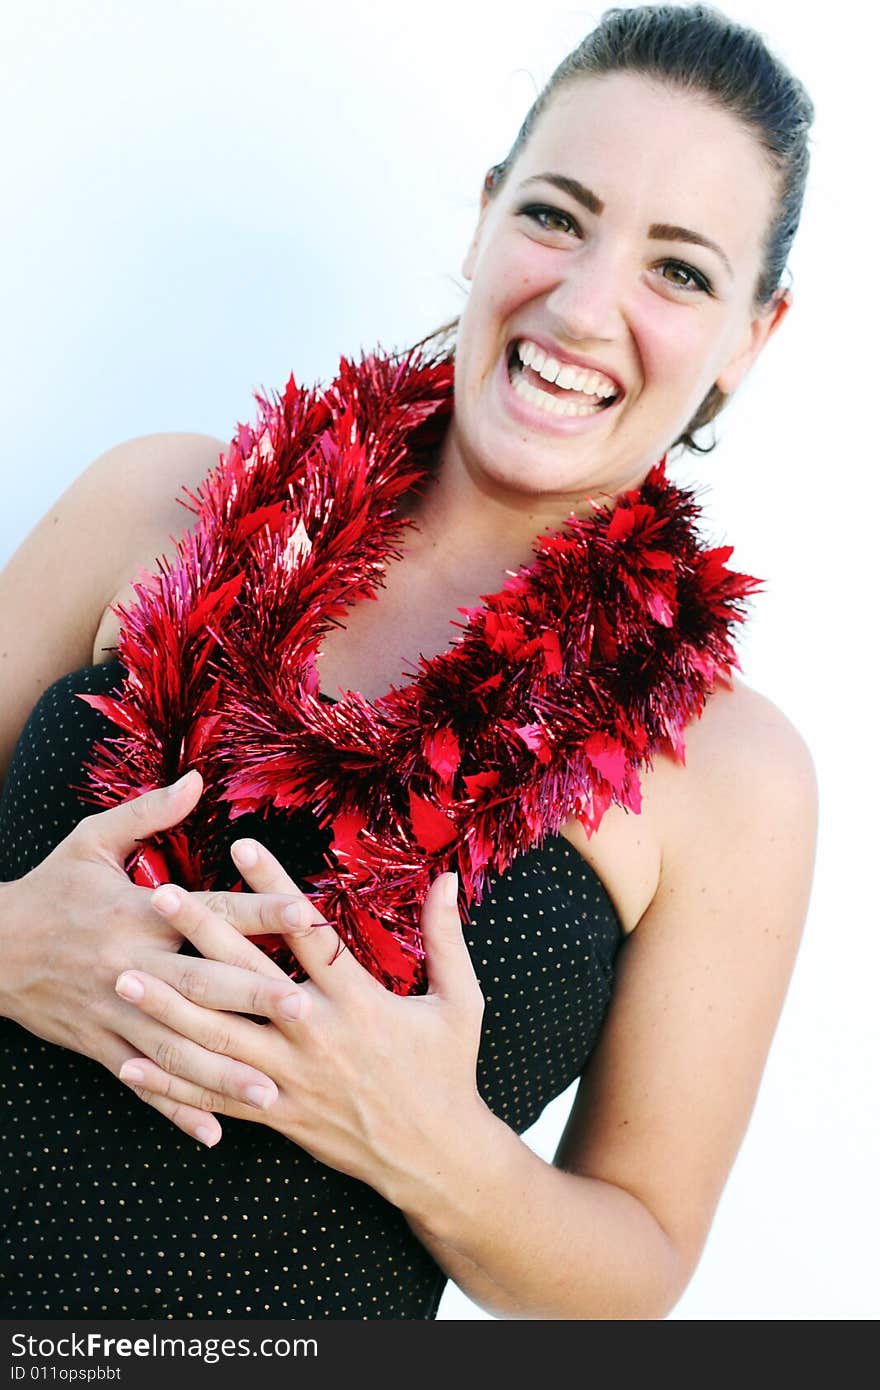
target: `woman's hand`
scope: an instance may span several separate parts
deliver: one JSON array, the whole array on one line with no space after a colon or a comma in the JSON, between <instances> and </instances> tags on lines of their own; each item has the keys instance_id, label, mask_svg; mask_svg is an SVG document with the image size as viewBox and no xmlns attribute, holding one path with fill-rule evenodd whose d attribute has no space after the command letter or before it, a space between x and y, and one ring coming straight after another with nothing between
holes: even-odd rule
<instances>
[{"instance_id":1,"label":"woman's hand","mask_svg":"<svg viewBox=\"0 0 880 1390\"><path fill-rule=\"evenodd\" d=\"M181 888L165 886L155 891L154 906L210 960L188 959L185 979L172 967L161 974L130 968L117 983L140 1011L203 1048L219 1069L230 1056L265 1071L278 1084L279 1100L262 1115L233 1104L224 1107L226 1113L257 1120L280 1131L322 1162L366 1182L388 1196L403 1173L430 1171L433 1153L450 1125L467 1125L476 1107L483 1108L475 1080L484 1001L463 936L456 901L456 875L438 875L425 899L421 916L429 989L424 996L400 997L386 990L360 964L265 848L250 840L233 845L234 861L257 894L296 894L296 901L279 913L271 929L283 935L310 977L302 986L290 985L292 1019L254 987L254 976L240 966L241 933ZM190 1105L199 1103L192 1085L145 1057L126 1063L120 1075L139 1091ZM273 1016L267 1026L232 1016L229 1010Z\"/></svg>"},{"instance_id":2,"label":"woman's hand","mask_svg":"<svg viewBox=\"0 0 880 1390\"><path fill-rule=\"evenodd\" d=\"M126 1005L113 988L119 973L135 958L160 975L165 962L173 961L184 975L192 963L178 954L183 938L172 922L152 909L152 890L131 884L123 865L141 840L179 823L191 812L203 790L200 775L193 774L175 786L157 789L115 807L86 817L34 870L0 888L0 937L3 960L0 989L0 1012L41 1038L96 1059L116 1075L128 1057L145 1055L161 1061L171 1058L190 1068L188 1075L197 1084L204 1075L191 1056L180 1057L179 1040L166 1026ZM219 1125L210 1113L219 1093L247 1102L250 1088L255 1088L252 1104L261 1107L277 1099L275 1084L261 1070L227 1059L219 1073L212 1069L210 1094L201 1094L195 1085L186 1104L151 1095L150 1102L187 1134L213 1144L220 1136ZM261 1005L269 1009L278 993L290 994L291 981L252 943L240 935L237 964L248 969L252 992L258 979ZM278 912L278 903L249 894L202 894L193 895L235 915L243 930L255 934L269 930L263 923Z\"/></svg>"}]
</instances>

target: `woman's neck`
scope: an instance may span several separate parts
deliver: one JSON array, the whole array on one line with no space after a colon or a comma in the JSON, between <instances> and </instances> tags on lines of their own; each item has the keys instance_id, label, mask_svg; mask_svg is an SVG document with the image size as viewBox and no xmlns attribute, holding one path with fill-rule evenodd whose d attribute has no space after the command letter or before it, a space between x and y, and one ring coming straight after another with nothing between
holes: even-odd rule
<instances>
[{"instance_id":1,"label":"woman's neck","mask_svg":"<svg viewBox=\"0 0 880 1390\"><path fill-rule=\"evenodd\" d=\"M506 572L534 562L534 542L539 535L558 531L572 515L593 516L593 504L609 509L622 488L613 493L597 491L592 500L587 493L564 496L546 493L530 494L503 489L491 480L478 479L455 455L446 451L421 487L403 498L397 514L414 522L416 528L408 530L400 546L407 558L453 592L489 592L501 588ZM638 486L638 478L625 486Z\"/></svg>"}]
</instances>

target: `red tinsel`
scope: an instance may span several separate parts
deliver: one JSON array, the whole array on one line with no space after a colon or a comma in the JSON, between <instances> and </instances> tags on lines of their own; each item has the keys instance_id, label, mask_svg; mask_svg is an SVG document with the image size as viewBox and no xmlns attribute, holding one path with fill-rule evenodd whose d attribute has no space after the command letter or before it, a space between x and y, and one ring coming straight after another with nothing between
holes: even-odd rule
<instances>
[{"instance_id":1,"label":"red tinsel","mask_svg":"<svg viewBox=\"0 0 880 1390\"><path fill-rule=\"evenodd\" d=\"M667 480L665 455L638 488L534 541L535 559L463 617L460 639L375 703L349 691L335 704L320 699L315 661L323 637L355 601L374 595L408 521L395 515L402 496L426 480L452 411L454 362L415 350L402 358L370 353L357 364L344 358L330 387L304 390L290 377L282 399L255 395L261 414L255 427L240 424L228 452L189 498L198 521L177 546L177 557L134 586L138 601L115 610L122 621L118 652L127 672L122 689L110 697L80 695L125 732L94 747L87 794L101 806L114 805L198 767L205 793L186 822L146 846L128 867L137 882L175 881L190 889L210 888L217 875L229 820L248 812L309 807L334 834L326 873L311 880L312 899L364 966L397 994L419 992L426 982L418 925L421 903L435 874L454 867L460 874L462 911L481 900L490 879L575 814L591 836L611 802L640 811L640 767L662 748L684 761L683 728L701 711L715 681L739 666L730 636L759 580L725 568L733 547L704 548L695 529L699 513L693 494ZM280 940L263 938L264 947L298 980L303 970Z\"/></svg>"}]
</instances>

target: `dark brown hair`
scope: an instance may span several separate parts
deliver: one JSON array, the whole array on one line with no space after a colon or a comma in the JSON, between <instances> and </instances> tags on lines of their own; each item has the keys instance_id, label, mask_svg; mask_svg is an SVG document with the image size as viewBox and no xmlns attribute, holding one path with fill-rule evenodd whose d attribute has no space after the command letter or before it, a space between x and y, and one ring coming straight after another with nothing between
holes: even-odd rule
<instances>
[{"instance_id":1,"label":"dark brown hair","mask_svg":"<svg viewBox=\"0 0 880 1390\"><path fill-rule=\"evenodd\" d=\"M539 117L562 86L581 78L621 72L637 73L678 90L704 96L742 121L761 145L778 180L776 212L765 237L763 261L753 300L755 311L768 307L778 290L800 218L809 164L808 136L815 109L804 87L769 50L760 34L731 20L713 7L701 4L689 6L651 5L606 10L598 26L563 59L531 106L506 157L490 169L485 186L490 197L495 196L526 144ZM728 398L713 384L686 430L674 443L698 453L710 453L717 441L702 448L692 436L716 417ZM457 316L414 346L449 338L460 324Z\"/></svg>"}]
</instances>

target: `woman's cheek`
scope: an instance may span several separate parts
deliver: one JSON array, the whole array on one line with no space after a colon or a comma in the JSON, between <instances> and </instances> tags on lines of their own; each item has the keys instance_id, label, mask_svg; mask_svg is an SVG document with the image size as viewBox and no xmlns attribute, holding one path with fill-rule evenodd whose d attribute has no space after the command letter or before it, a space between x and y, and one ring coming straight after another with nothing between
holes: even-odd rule
<instances>
[{"instance_id":1,"label":"woman's cheek","mask_svg":"<svg viewBox=\"0 0 880 1390\"><path fill-rule=\"evenodd\" d=\"M660 305L644 317L637 338L643 374L642 388L663 397L663 414L670 419L682 417L685 425L690 420L712 384L708 379L707 364L712 358L715 341L703 316L685 311L678 305Z\"/></svg>"}]
</instances>

